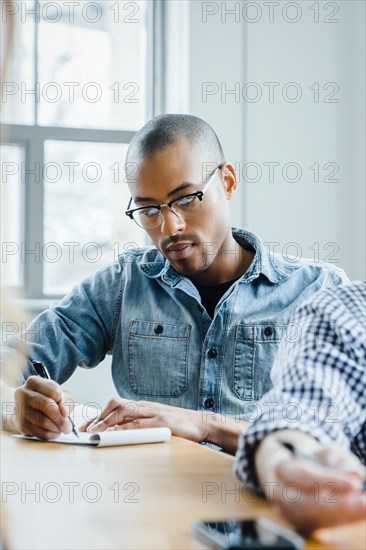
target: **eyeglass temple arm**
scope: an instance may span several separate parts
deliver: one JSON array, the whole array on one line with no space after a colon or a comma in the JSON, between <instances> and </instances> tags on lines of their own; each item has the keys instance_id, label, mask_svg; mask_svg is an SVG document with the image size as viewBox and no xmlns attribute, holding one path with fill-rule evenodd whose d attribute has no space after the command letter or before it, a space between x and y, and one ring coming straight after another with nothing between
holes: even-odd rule
<instances>
[{"instance_id":1,"label":"eyeglass temple arm","mask_svg":"<svg viewBox=\"0 0 366 550\"><path fill-rule=\"evenodd\" d=\"M219 170L225 165L225 162L222 162L216 167L209 177L203 189L202 190L202 194L205 193L210 183L214 176L218 171Z\"/></svg>"}]
</instances>

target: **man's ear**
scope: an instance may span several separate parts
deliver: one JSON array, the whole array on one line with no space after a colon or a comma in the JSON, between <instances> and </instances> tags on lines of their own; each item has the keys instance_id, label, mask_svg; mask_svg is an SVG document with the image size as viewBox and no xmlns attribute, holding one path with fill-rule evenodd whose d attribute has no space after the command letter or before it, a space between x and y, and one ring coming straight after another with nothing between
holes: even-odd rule
<instances>
[{"instance_id":1,"label":"man's ear","mask_svg":"<svg viewBox=\"0 0 366 550\"><path fill-rule=\"evenodd\" d=\"M223 187L224 193L227 199L230 200L234 194L236 190L237 183L236 182L236 173L233 165L229 163L225 163L222 169L222 175Z\"/></svg>"}]
</instances>

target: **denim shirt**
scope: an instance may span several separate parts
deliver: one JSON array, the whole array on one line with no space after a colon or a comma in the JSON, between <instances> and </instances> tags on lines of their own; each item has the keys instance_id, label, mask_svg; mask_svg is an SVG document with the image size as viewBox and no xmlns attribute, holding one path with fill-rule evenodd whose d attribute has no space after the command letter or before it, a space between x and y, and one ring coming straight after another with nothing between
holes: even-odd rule
<instances>
[{"instance_id":1,"label":"denim shirt","mask_svg":"<svg viewBox=\"0 0 366 550\"><path fill-rule=\"evenodd\" d=\"M92 368L98 365L107 354L112 354L112 376L118 395L133 400L148 400L245 419L253 420L253 405L271 388L270 371L281 338L286 336L291 317L299 304L321 288L339 284L348 280L343 271L331 265L302 260L292 262L277 255L269 254L258 236L243 229L233 229L233 234L238 243L255 251L254 258L247 272L230 287L220 300L212 320L202 305L199 293L189 278L181 276L155 247L141 248L122 254L116 262L100 270L77 286L57 305L42 313L34 320L27 333L32 342L32 358L45 363L53 379L63 384L77 367Z\"/></svg>"}]
</instances>

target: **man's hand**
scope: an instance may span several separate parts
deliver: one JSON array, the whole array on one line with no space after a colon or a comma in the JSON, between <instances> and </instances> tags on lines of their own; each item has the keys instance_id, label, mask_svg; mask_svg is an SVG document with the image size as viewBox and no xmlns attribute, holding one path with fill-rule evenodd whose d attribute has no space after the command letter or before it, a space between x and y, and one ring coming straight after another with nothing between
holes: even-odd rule
<instances>
[{"instance_id":1,"label":"man's hand","mask_svg":"<svg viewBox=\"0 0 366 550\"><path fill-rule=\"evenodd\" d=\"M71 423L67 417L70 413L65 406L65 402L72 406L73 401L69 392L62 390L61 386L54 381L50 380L46 380L38 376L31 376L26 380L25 384L17 388L14 393L15 405L15 424L16 430L27 435L31 435L44 439L53 439L58 437L62 433L70 433L72 429Z\"/></svg>"},{"instance_id":2,"label":"man's hand","mask_svg":"<svg viewBox=\"0 0 366 550\"><path fill-rule=\"evenodd\" d=\"M109 430L160 427L165 426L170 428L173 434L196 442L208 441L218 445L233 453L236 451L238 434L249 425L245 421L237 422L231 418L225 417L204 411L196 411L153 402L143 401L134 402L121 398L113 398L98 417L87 422L80 427L80 431L97 432Z\"/></svg>"},{"instance_id":3,"label":"man's hand","mask_svg":"<svg viewBox=\"0 0 366 550\"><path fill-rule=\"evenodd\" d=\"M149 428L166 426L170 428L173 434L182 437L198 442L206 440L208 433L208 426L202 422L202 412L189 410L153 402L141 401L135 402L120 398L112 398L98 417L87 422L80 427L80 431L95 432L100 432L108 430Z\"/></svg>"},{"instance_id":4,"label":"man's hand","mask_svg":"<svg viewBox=\"0 0 366 550\"><path fill-rule=\"evenodd\" d=\"M304 535L318 528L328 527L364 519L366 512L366 499L362 489L362 482L365 478L365 468L352 453L346 452L334 445L324 447L309 436L292 430L285 430L272 433L263 440L257 451L255 460L258 477L268 500L273 503L288 520ZM326 465L321 465L297 457L281 445L279 441L288 441Z\"/></svg>"}]
</instances>

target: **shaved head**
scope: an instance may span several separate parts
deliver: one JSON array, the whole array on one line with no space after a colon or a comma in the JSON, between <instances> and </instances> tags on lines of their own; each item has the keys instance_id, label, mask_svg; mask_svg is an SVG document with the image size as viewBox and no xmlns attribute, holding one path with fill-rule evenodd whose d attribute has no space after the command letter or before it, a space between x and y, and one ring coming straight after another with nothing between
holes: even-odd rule
<instances>
[{"instance_id":1,"label":"shaved head","mask_svg":"<svg viewBox=\"0 0 366 550\"><path fill-rule=\"evenodd\" d=\"M197 117L191 115L181 114L166 114L157 116L152 119L140 130L134 136L130 144L127 154L126 163L134 163L139 165L142 159L154 157L156 153L162 151L171 145L183 140L190 144L191 147L202 156L202 160L206 162L213 162L219 164L225 161L223 151L219 140L216 134L209 124Z\"/></svg>"}]
</instances>

